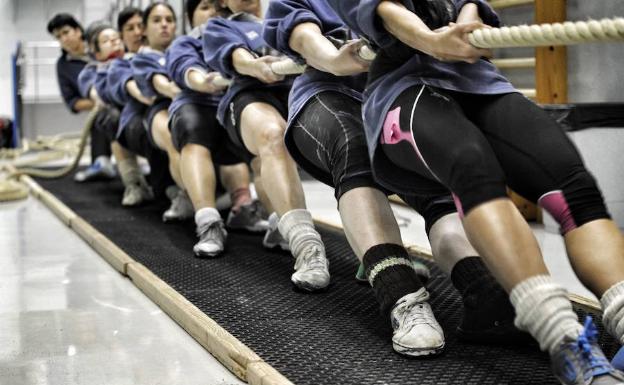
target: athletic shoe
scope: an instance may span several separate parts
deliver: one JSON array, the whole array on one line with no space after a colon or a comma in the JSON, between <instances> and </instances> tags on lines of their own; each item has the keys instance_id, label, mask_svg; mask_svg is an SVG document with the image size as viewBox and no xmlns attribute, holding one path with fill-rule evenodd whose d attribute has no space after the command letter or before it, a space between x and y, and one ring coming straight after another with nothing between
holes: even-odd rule
<instances>
[{"instance_id":1,"label":"athletic shoe","mask_svg":"<svg viewBox=\"0 0 624 385\"><path fill-rule=\"evenodd\" d=\"M182 221L190 219L194 216L194 208L188 196L185 191L180 189L176 186L171 186L166 189L166 194L171 201L171 206L164 213L162 218L164 222Z\"/></svg>"},{"instance_id":2,"label":"athletic shoe","mask_svg":"<svg viewBox=\"0 0 624 385\"><path fill-rule=\"evenodd\" d=\"M114 179L117 174L115 170L114 166L107 157L98 157L94 163L84 170L77 172L74 176L74 181L79 183L91 181L102 180L107 180Z\"/></svg>"},{"instance_id":3,"label":"athletic shoe","mask_svg":"<svg viewBox=\"0 0 624 385\"><path fill-rule=\"evenodd\" d=\"M137 206L141 204L146 200L144 195L143 190L140 185L136 184L130 184L125 188L122 200L122 205L128 207Z\"/></svg>"},{"instance_id":4,"label":"athletic shoe","mask_svg":"<svg viewBox=\"0 0 624 385\"><path fill-rule=\"evenodd\" d=\"M225 241L227 237L227 232L222 220L218 220L213 222L198 226L196 231L200 241L194 246L193 250L196 256L202 258L211 258L216 256L223 252Z\"/></svg>"},{"instance_id":5,"label":"athletic shoe","mask_svg":"<svg viewBox=\"0 0 624 385\"><path fill-rule=\"evenodd\" d=\"M589 315L585 321L584 327L583 331L576 340L566 338L551 355L552 366L554 374L563 385L624 385L624 373L614 368L604 355L597 342L598 332Z\"/></svg>"},{"instance_id":6,"label":"athletic shoe","mask_svg":"<svg viewBox=\"0 0 624 385\"><path fill-rule=\"evenodd\" d=\"M263 246L268 249L272 249L278 247L286 251L291 251L287 240L285 240L279 231L278 227L279 219L276 213L272 213L268 218L268 228L263 239Z\"/></svg>"},{"instance_id":7,"label":"athletic shoe","mask_svg":"<svg viewBox=\"0 0 624 385\"><path fill-rule=\"evenodd\" d=\"M291 279L294 285L300 289L311 292L325 289L330 284L330 277L328 269L328 261L325 255L325 249L317 244L312 245L302 248L301 252L296 257L295 268L296 272L292 274Z\"/></svg>"},{"instance_id":8,"label":"athletic shoe","mask_svg":"<svg viewBox=\"0 0 624 385\"><path fill-rule=\"evenodd\" d=\"M440 353L445 345L444 334L441 327L435 318L431 308L427 301L429 296L425 288L421 288L419 291L407 295L401 298L394 306L391 311L391 323L394 330L392 340L394 350L398 353L409 356L420 356L436 354Z\"/></svg>"},{"instance_id":9,"label":"athletic shoe","mask_svg":"<svg viewBox=\"0 0 624 385\"><path fill-rule=\"evenodd\" d=\"M235 213L232 209L228 216L226 223L227 228L235 230L244 230L255 233L268 231L269 226L269 222L261 218L260 214L257 210L257 205L251 202L250 204L241 206Z\"/></svg>"},{"instance_id":10,"label":"athletic shoe","mask_svg":"<svg viewBox=\"0 0 624 385\"><path fill-rule=\"evenodd\" d=\"M413 267L416 273L419 277L422 282L425 283L430 279L430 271L428 267L414 258L410 258ZM365 269L363 263L360 263L358 270L355 277L359 283L368 284L368 280L366 276Z\"/></svg>"}]
</instances>

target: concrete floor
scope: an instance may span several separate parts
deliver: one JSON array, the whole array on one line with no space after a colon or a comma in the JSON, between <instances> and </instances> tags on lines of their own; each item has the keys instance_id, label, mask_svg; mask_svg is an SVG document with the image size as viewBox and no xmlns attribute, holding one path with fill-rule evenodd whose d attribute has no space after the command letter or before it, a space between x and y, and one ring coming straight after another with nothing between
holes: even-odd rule
<instances>
[{"instance_id":1,"label":"concrete floor","mask_svg":"<svg viewBox=\"0 0 624 385\"><path fill-rule=\"evenodd\" d=\"M133 285L109 266L85 243L36 200L31 198L24 201L0 205L0 384L5 385L122 385L126 384L233 385L243 384L228 371Z\"/></svg>"}]
</instances>

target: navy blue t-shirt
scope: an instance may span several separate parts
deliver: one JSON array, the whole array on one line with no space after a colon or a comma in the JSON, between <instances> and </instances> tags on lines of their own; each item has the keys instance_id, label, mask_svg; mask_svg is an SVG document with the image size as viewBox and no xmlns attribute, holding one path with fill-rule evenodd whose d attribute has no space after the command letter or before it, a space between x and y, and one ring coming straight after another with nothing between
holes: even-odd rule
<instances>
[{"instance_id":1,"label":"navy blue t-shirt","mask_svg":"<svg viewBox=\"0 0 624 385\"><path fill-rule=\"evenodd\" d=\"M80 58L71 56L67 53L63 52L62 56L58 59L56 67L57 71L57 78L62 96L65 103L70 110L75 113L79 112L75 109L75 105L78 100L84 98L81 94L78 80L80 73L90 60L88 56L80 57Z\"/></svg>"}]
</instances>

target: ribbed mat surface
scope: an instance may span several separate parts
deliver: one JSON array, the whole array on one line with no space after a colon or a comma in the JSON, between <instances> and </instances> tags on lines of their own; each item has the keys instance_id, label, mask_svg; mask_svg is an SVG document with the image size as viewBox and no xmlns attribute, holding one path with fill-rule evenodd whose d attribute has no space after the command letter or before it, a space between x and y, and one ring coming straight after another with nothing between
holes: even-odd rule
<instances>
[{"instance_id":1,"label":"ribbed mat surface","mask_svg":"<svg viewBox=\"0 0 624 385\"><path fill-rule=\"evenodd\" d=\"M133 258L146 266L297 385L397 384L476 384L557 384L551 374L547 357L535 347L512 347L464 344L456 338L455 329L461 319L462 307L459 297L446 276L433 266L433 279L427 285L431 293L431 305L445 332L446 346L444 355L425 359L407 359L394 353L391 344L391 329L388 321L379 315L378 306L370 289L354 280L357 263L343 235L329 229L321 229L330 262L332 285L327 292L313 295L294 292L290 283L293 261L287 253L266 251L261 246L261 237L247 234L230 233L226 254L219 259L205 260L194 258L192 249L195 239L193 223L163 224L159 218L166 207L161 204L134 209L123 208L120 204L122 185L118 182L99 182L77 185L68 178L54 181L39 180L40 184L123 249ZM613 340L602 337L607 356L614 354L617 348Z\"/></svg>"}]
</instances>

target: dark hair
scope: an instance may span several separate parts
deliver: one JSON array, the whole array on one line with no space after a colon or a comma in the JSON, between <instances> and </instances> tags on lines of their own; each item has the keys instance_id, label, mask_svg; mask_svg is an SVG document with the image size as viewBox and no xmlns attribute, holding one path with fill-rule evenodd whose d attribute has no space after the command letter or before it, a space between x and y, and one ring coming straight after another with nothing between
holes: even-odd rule
<instances>
[{"instance_id":1,"label":"dark hair","mask_svg":"<svg viewBox=\"0 0 624 385\"><path fill-rule=\"evenodd\" d=\"M413 5L416 13L431 30L436 29L447 25L456 19L457 15L457 11L454 2L451 0L412 0Z\"/></svg>"},{"instance_id":2,"label":"dark hair","mask_svg":"<svg viewBox=\"0 0 624 385\"><path fill-rule=\"evenodd\" d=\"M114 29L112 25L107 24L103 22L93 22L87 29L87 40L89 44L93 46L95 52L100 52L99 35L104 31L108 29Z\"/></svg>"},{"instance_id":3,"label":"dark hair","mask_svg":"<svg viewBox=\"0 0 624 385\"><path fill-rule=\"evenodd\" d=\"M125 8L118 14L117 21L117 26L120 33L122 32L124 26L130 19L136 15L143 17L142 12L140 8L130 6Z\"/></svg>"},{"instance_id":4,"label":"dark hair","mask_svg":"<svg viewBox=\"0 0 624 385\"><path fill-rule=\"evenodd\" d=\"M71 14L67 13L59 13L54 16L49 22L47 26L47 31L51 34L53 34L55 30L68 26L75 29L79 29L84 35L84 30L82 26Z\"/></svg>"},{"instance_id":5,"label":"dark hair","mask_svg":"<svg viewBox=\"0 0 624 385\"><path fill-rule=\"evenodd\" d=\"M147 26L150 14L151 14L154 9L155 8L160 5L167 7L171 12L175 22L177 19L176 14L173 8L169 3L162 1L157 1L155 2L150 4L143 12L143 22L145 26Z\"/></svg>"}]
</instances>

